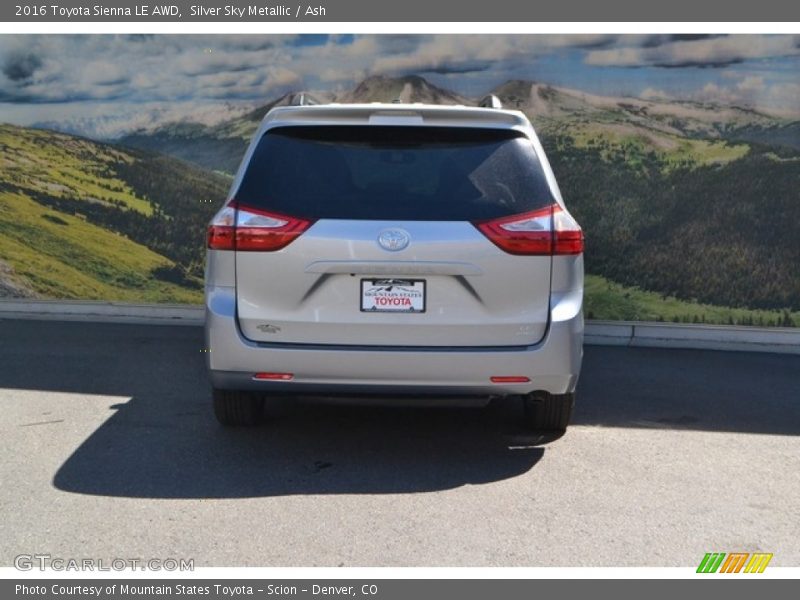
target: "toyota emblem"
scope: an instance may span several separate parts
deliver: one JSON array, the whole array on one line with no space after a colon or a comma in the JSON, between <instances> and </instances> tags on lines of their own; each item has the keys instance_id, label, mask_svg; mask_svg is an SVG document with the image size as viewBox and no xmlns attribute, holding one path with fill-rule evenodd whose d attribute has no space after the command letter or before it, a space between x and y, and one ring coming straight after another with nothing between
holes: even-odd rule
<instances>
[{"instance_id":1,"label":"toyota emblem","mask_svg":"<svg viewBox=\"0 0 800 600\"><path fill-rule=\"evenodd\" d=\"M384 249L390 251L400 251L407 247L410 241L410 237L408 233L400 229L387 229L380 233L377 240L379 245Z\"/></svg>"}]
</instances>

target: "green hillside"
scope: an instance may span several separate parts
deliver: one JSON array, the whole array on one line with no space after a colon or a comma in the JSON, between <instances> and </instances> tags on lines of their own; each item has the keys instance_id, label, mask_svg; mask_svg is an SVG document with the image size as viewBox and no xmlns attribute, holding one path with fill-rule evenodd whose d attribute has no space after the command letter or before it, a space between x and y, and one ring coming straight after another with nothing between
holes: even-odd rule
<instances>
[{"instance_id":1,"label":"green hillside","mask_svg":"<svg viewBox=\"0 0 800 600\"><path fill-rule=\"evenodd\" d=\"M85 201L107 206L129 208L145 215L152 215L152 206L148 201L137 196L135 192L110 169L109 165L133 161L133 157L122 151L81 138L54 132L0 125L0 163L1 183L6 187L16 186L27 191L56 196L79 195Z\"/></svg>"},{"instance_id":2,"label":"green hillside","mask_svg":"<svg viewBox=\"0 0 800 600\"><path fill-rule=\"evenodd\" d=\"M745 157L750 151L750 146L745 143L716 139L690 138L629 123L575 122L551 123L540 131L543 138L556 142L553 153L565 152L570 147L585 150L598 150L598 156L605 162L613 162L622 155L628 168L637 171L642 169L644 162L655 160L661 163L660 170L665 173L681 168L725 164Z\"/></svg>"},{"instance_id":3,"label":"green hillside","mask_svg":"<svg viewBox=\"0 0 800 600\"><path fill-rule=\"evenodd\" d=\"M200 302L201 296L202 253L204 224L223 197L227 181L173 160L58 133L0 125L0 295L10 295L154 302Z\"/></svg>"},{"instance_id":4,"label":"green hillside","mask_svg":"<svg viewBox=\"0 0 800 600\"><path fill-rule=\"evenodd\" d=\"M151 131L135 131L120 139L118 143L129 147L166 154L197 165L211 171L232 174L236 171L249 142L266 113L274 107L291 104L297 94L286 94L265 104L248 113L212 126L191 122L168 123Z\"/></svg>"},{"instance_id":5,"label":"green hillside","mask_svg":"<svg viewBox=\"0 0 800 600\"><path fill-rule=\"evenodd\" d=\"M59 298L161 302L197 302L200 296L198 291L156 279L151 275L156 269L173 267L171 261L124 237L92 224L77 216L67 215L39 205L23 194L2 192L0 196L0 259L13 269L13 279L23 280L38 297Z\"/></svg>"},{"instance_id":6,"label":"green hillside","mask_svg":"<svg viewBox=\"0 0 800 600\"><path fill-rule=\"evenodd\" d=\"M194 123L186 124L166 125L152 132L134 132L122 138L119 142L131 148L163 153L197 165L211 171L234 173L247 147L247 141L238 135L230 135L228 130L218 130Z\"/></svg>"},{"instance_id":7,"label":"green hillside","mask_svg":"<svg viewBox=\"0 0 800 600\"><path fill-rule=\"evenodd\" d=\"M587 275L585 283L585 316L590 319L640 321L657 321L683 323L695 323L791 327L800 325L800 311L755 310L720 306L680 300L672 296L668 296L618 284L596 275Z\"/></svg>"},{"instance_id":8,"label":"green hillside","mask_svg":"<svg viewBox=\"0 0 800 600\"><path fill-rule=\"evenodd\" d=\"M628 97L601 96L533 81L511 80L492 90L501 100L504 106L525 112L537 128L544 131L555 125L589 123L607 125L620 124L676 136L703 139L752 139L757 133L781 136L780 145L794 145L786 142L798 141L797 122L750 108L711 102L701 102L670 99L647 99Z\"/></svg>"}]
</instances>

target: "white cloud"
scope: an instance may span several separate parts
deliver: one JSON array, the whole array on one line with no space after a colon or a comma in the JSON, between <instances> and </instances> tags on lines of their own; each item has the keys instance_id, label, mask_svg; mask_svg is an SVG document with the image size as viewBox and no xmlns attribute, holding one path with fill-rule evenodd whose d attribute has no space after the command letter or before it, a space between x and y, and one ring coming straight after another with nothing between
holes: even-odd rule
<instances>
[{"instance_id":1,"label":"white cloud","mask_svg":"<svg viewBox=\"0 0 800 600\"><path fill-rule=\"evenodd\" d=\"M598 35L527 35L505 36L449 35L366 35L354 37L332 36L322 45L299 44L296 35L231 35L227 36L169 35L103 36L36 35L32 36L1 36L0 41L0 101L65 102L119 97L129 101L183 100L220 97L227 88L229 98L256 98L265 93L293 86L313 86L319 82L332 85L350 84L372 73L388 74L435 71L445 74L479 72L501 65L531 64L543 55L567 48L595 47L614 43L618 36ZM208 86L209 76L219 76L219 80Z\"/></svg>"},{"instance_id":2,"label":"white cloud","mask_svg":"<svg viewBox=\"0 0 800 600\"><path fill-rule=\"evenodd\" d=\"M448 35L446 36L425 36L412 51L400 54L392 54L377 57L372 67L375 72L419 71L466 72L490 68L495 62L522 60L532 63L543 55L565 48L577 48L597 46L612 43L618 36L600 35L534 35L510 36Z\"/></svg>"},{"instance_id":3,"label":"white cloud","mask_svg":"<svg viewBox=\"0 0 800 600\"><path fill-rule=\"evenodd\" d=\"M129 102L176 101L219 97L224 87L230 91L224 96L231 99L255 98L273 89L295 84L303 79L288 67L292 58L288 49L297 36L60 36L0 36L0 99L7 101L34 102L65 102L121 98ZM216 75L229 80L209 86L203 75Z\"/></svg>"},{"instance_id":4,"label":"white cloud","mask_svg":"<svg viewBox=\"0 0 800 600\"><path fill-rule=\"evenodd\" d=\"M585 61L588 65L605 66L640 67L651 65L672 67L685 66L722 66L748 60L775 57L800 55L798 36L782 35L738 35L692 40L674 40L652 46L641 46L633 45L590 51L587 55ZM623 45L630 40L623 38Z\"/></svg>"},{"instance_id":5,"label":"white cloud","mask_svg":"<svg viewBox=\"0 0 800 600\"><path fill-rule=\"evenodd\" d=\"M738 83L736 84L736 88L740 91L746 93L762 93L766 88L765 81L762 76L747 76Z\"/></svg>"},{"instance_id":6,"label":"white cloud","mask_svg":"<svg viewBox=\"0 0 800 600\"><path fill-rule=\"evenodd\" d=\"M770 82L763 76L746 75L728 85L723 85L713 82L707 83L696 90L682 95L684 99L717 104L742 106L766 111L796 118L800 112L800 82Z\"/></svg>"},{"instance_id":7,"label":"white cloud","mask_svg":"<svg viewBox=\"0 0 800 600\"><path fill-rule=\"evenodd\" d=\"M662 100L671 98L671 94L670 94L663 90L650 87L643 90L639 95L642 99L649 100Z\"/></svg>"},{"instance_id":8,"label":"white cloud","mask_svg":"<svg viewBox=\"0 0 800 600\"><path fill-rule=\"evenodd\" d=\"M151 129L165 122L182 121L190 121L213 125L241 115L255 108L255 103L207 102L190 102L161 102L138 104L130 104L123 102L106 102L76 103L59 106L57 118L53 118L52 112L43 113L41 105L23 104L0 104L0 113L9 121L24 125L33 125L57 129L98 139L112 139L138 129Z\"/></svg>"}]
</instances>

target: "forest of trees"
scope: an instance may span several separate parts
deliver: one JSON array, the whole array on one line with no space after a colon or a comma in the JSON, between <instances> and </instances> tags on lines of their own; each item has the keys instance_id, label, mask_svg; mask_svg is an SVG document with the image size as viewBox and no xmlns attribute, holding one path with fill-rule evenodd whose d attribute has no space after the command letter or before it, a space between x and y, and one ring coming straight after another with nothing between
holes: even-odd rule
<instances>
[{"instance_id":1,"label":"forest of trees","mask_svg":"<svg viewBox=\"0 0 800 600\"><path fill-rule=\"evenodd\" d=\"M623 149L604 146L576 148L569 137L544 140L567 205L587 232L586 261L587 270L621 283L679 298L726 306L769 309L800 308L800 161L790 156L776 156L774 148L753 148L746 157L721 165L697 167L689 165L667 170L653 151L632 157Z\"/></svg>"},{"instance_id":2,"label":"forest of trees","mask_svg":"<svg viewBox=\"0 0 800 600\"><path fill-rule=\"evenodd\" d=\"M142 159L129 163L120 163L115 168L116 174L140 195L149 199L153 203L154 215L149 218L153 230L150 234L140 230L137 235L148 236L151 241L145 242L145 237L133 238L182 265L190 275L202 276L204 259L206 231L209 220L221 206L231 182L224 177L187 164L169 157L144 154Z\"/></svg>"}]
</instances>

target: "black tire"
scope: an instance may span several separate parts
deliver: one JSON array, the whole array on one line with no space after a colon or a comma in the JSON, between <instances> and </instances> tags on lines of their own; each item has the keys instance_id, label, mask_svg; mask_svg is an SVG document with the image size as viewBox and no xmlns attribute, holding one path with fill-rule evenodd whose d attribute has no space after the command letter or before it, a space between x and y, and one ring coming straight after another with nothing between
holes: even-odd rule
<instances>
[{"instance_id":1,"label":"black tire","mask_svg":"<svg viewBox=\"0 0 800 600\"><path fill-rule=\"evenodd\" d=\"M522 397L523 406L526 422L531 429L543 431L559 432L563 433L567 428L571 418L575 397L575 393L556 395L543 392L534 392Z\"/></svg>"},{"instance_id":2,"label":"black tire","mask_svg":"<svg viewBox=\"0 0 800 600\"><path fill-rule=\"evenodd\" d=\"M213 396L214 414L221 424L227 426L255 426L262 420L264 404L264 399L262 395L252 392L233 390L225 390L213 388Z\"/></svg>"}]
</instances>

